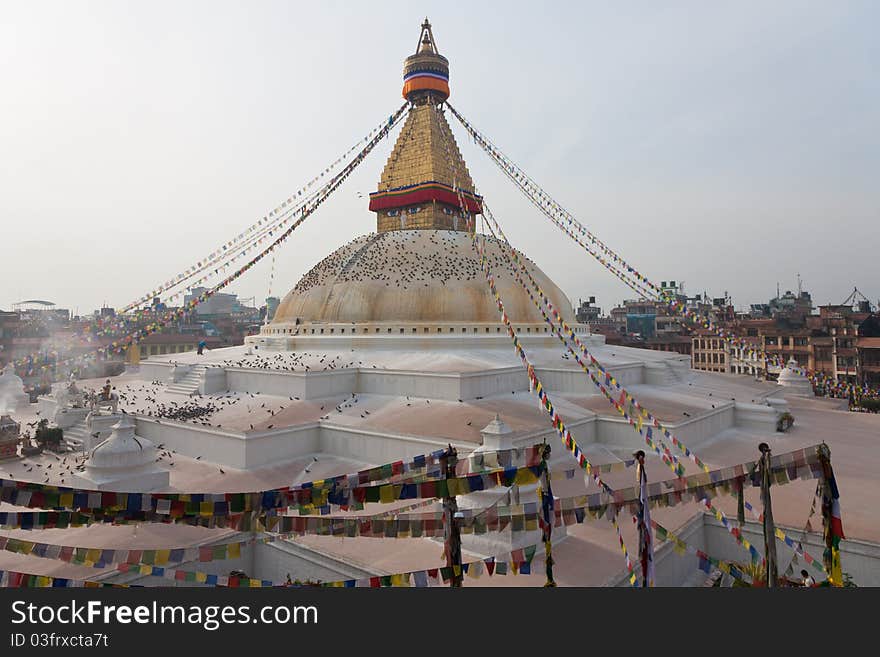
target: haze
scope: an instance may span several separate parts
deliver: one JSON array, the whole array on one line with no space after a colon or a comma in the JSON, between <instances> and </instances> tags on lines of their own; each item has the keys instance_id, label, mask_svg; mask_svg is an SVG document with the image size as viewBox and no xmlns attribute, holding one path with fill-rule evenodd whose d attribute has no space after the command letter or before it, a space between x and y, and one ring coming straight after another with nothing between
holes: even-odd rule
<instances>
[{"instance_id":1,"label":"haze","mask_svg":"<svg viewBox=\"0 0 880 657\"><path fill-rule=\"evenodd\" d=\"M878 80L880 5L871 2L587 3L448 2L316 3L268 2L6 2L0 5L0 309L22 299L47 299L84 314L102 305L123 306L201 258L281 202L400 106L402 61L415 50L421 20L430 17L439 49L451 61L451 103L602 239L654 280L684 280L687 293L731 294L738 307L772 297L777 283L794 290L798 272L817 303L842 302L855 284L875 302L880 296L880 130L880 84ZM449 117L471 174L507 233L573 300L593 294L605 310L632 294L530 205ZM278 252L273 295L283 295L321 257L356 236L376 229L365 197L374 189L394 140L387 140ZM269 291L268 259L233 285L230 290L261 303Z\"/></svg>"}]
</instances>

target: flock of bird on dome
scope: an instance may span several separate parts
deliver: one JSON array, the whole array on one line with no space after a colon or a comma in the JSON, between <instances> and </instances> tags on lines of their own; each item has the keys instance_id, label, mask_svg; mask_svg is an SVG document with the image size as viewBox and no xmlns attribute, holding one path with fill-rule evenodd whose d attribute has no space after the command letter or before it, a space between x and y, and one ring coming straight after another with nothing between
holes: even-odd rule
<instances>
[{"instance_id":1,"label":"flock of bird on dome","mask_svg":"<svg viewBox=\"0 0 880 657\"><path fill-rule=\"evenodd\" d=\"M460 459L449 449L336 477L267 491L244 493L121 493L89 491L7 479L0 480L0 500L17 506L47 510L0 513L2 528L36 529L82 526L98 523L171 522L261 532L260 537L203 548L156 550L113 550L76 546L59 546L0 537L0 549L124 572L220 586L297 586L300 582L258 580L236 575L224 576L172 567L197 555L199 562L237 558L245 545L305 534L399 538L433 536L446 538L447 566L359 580L323 582L322 586L418 586L446 582L458 587L465 576L530 573L533 556L543 547L547 585L553 586L552 527L605 517L616 530L631 586L654 585L653 551L655 539L671 540L677 552L696 555L703 570L718 569L745 583L757 583L747 568L709 556L650 518L650 509L695 500L717 518L743 550L744 561L758 568L767 558L742 535L741 522L731 522L711 501L718 494L734 494L757 519L762 515L744 500L744 487L753 485L761 467L772 470L775 486L799 479L819 480L809 516L816 513L818 499L825 524L826 550L819 560L805 552L801 542L777 528L775 534L830 585L841 585L839 496L825 445L774 456L765 463L749 462L713 471L614 377L592 354L554 307L484 202L484 225L503 248L506 268L527 293L548 326L590 381L670 470L673 478L648 485L642 459L605 465L591 463L552 402L505 311L491 268L485 247L487 237L470 226L473 245L504 324L541 405L562 442L599 491L572 498L554 498L550 482L561 474L548 471L548 446L491 452ZM29 374L45 370L74 370L87 360L124 352L150 334L194 311L195 307L232 283L283 243L323 203L405 116L410 103L406 103L303 187L248 228L183 271L126 305L115 319L95 320L86 335L111 339L88 355L66 358L53 354L35 354L15 362L16 368ZM447 102L445 106L519 190L551 221L619 279L644 298L666 301L670 312L749 351L754 348L672 298L589 231ZM460 558L460 534L507 530L543 532L540 543L489 558L464 563ZM508 494L486 509L455 513L414 510L470 492L537 483L538 502L513 505ZM0 570L0 584L7 586L123 586ZM203 294L164 314L142 307L160 294L168 301L180 297L187 288L208 285ZM144 411L172 420L207 421L212 413L186 405ZM638 558L631 558L618 524L619 512L632 515L639 527ZM601 476L608 471L635 466L639 485L630 490L612 489ZM369 503L386 503L419 499L414 505L370 516L343 514ZM874 395L875 391L840 382L852 393ZM470 217L463 190L456 188L464 216ZM820 373L802 371L814 384L823 383ZM784 367L776 357L756 352L769 363ZM693 463L699 473L686 475L685 462ZM236 399L216 399L215 407L236 403ZM142 393L149 402L149 389L125 392Z\"/></svg>"}]
</instances>

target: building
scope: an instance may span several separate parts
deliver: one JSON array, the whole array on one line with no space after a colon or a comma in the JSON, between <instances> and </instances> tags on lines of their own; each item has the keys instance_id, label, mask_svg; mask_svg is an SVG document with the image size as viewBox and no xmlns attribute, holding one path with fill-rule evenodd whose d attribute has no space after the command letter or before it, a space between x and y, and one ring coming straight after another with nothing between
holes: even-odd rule
<instances>
[{"instance_id":1,"label":"building","mask_svg":"<svg viewBox=\"0 0 880 657\"><path fill-rule=\"evenodd\" d=\"M13 359L13 339L17 334L21 321L19 312L0 311L0 367Z\"/></svg>"},{"instance_id":2,"label":"building","mask_svg":"<svg viewBox=\"0 0 880 657\"><path fill-rule=\"evenodd\" d=\"M692 341L691 336L668 332L663 332L645 340L644 348L655 350L672 352L684 355L690 355L692 351Z\"/></svg>"},{"instance_id":3,"label":"building","mask_svg":"<svg viewBox=\"0 0 880 657\"><path fill-rule=\"evenodd\" d=\"M725 340L710 332L701 330L691 338L692 344L692 356L691 361L693 369L721 373L731 373L731 358L730 347Z\"/></svg>"},{"instance_id":4,"label":"building","mask_svg":"<svg viewBox=\"0 0 880 657\"><path fill-rule=\"evenodd\" d=\"M766 305L772 310L769 316L725 318L716 318L716 325L750 344L749 348L735 347L713 338L704 332L693 336L693 368L710 371L729 372L775 377L781 369L771 362L768 366L754 351L765 353L771 361L786 363L793 359L803 369L821 373L838 382L856 383L863 380L859 347L861 330L871 331L871 324L866 322L872 315L866 306L824 305L818 308L818 314L804 314L812 303L809 292L802 291L796 296L789 292Z\"/></svg>"},{"instance_id":5,"label":"building","mask_svg":"<svg viewBox=\"0 0 880 657\"><path fill-rule=\"evenodd\" d=\"M278 306L280 303L280 298L273 296L271 296L266 298L265 314L262 318L270 320L273 319Z\"/></svg>"},{"instance_id":6,"label":"building","mask_svg":"<svg viewBox=\"0 0 880 657\"><path fill-rule=\"evenodd\" d=\"M201 335L196 333L182 333L178 332L149 334L138 343L141 359L145 359L151 356L161 356L196 351L198 344L203 341L209 349L215 349L226 345L222 337L216 336Z\"/></svg>"},{"instance_id":7,"label":"building","mask_svg":"<svg viewBox=\"0 0 880 657\"><path fill-rule=\"evenodd\" d=\"M591 325L598 323L602 314L602 309L594 305L596 301L594 296L590 296L586 301L579 299L577 308L575 313L577 321L582 324Z\"/></svg>"},{"instance_id":8,"label":"building","mask_svg":"<svg viewBox=\"0 0 880 657\"><path fill-rule=\"evenodd\" d=\"M859 369L859 383L876 389L880 388L880 314L875 313L868 316L858 327L858 336L856 342L857 358Z\"/></svg>"}]
</instances>

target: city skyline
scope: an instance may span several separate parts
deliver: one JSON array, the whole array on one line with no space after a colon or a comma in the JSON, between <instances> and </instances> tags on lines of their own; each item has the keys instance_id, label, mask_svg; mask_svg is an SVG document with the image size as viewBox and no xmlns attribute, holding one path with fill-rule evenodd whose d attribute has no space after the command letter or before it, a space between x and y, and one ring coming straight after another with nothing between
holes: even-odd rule
<instances>
[{"instance_id":1,"label":"city skyline","mask_svg":"<svg viewBox=\"0 0 880 657\"><path fill-rule=\"evenodd\" d=\"M14 6L0 31L7 67L0 76L10 98L0 130L5 187L0 196L6 250L0 309L27 298L45 298L83 314L105 303L119 308L237 234L331 162L399 105L399 55L413 50L412 25L429 14L441 52L450 59L452 103L597 235L654 279L684 280L688 294L729 292L739 308L795 287L798 273L817 304L841 302L856 285L876 303L880 259L873 256L880 233L872 173L880 162L872 119L880 108L878 84L868 69L878 46L869 33L873 6L853 2L839 8L807 3L741 4L734 8L704 8L688 2L665 10L643 5L626 12L576 4L550 15L529 4L504 5L504 26L497 20L501 5L475 7L467 22L441 2L380 12L339 5L301 9L270 3L246 9L215 3L177 8L170 22L171 4L145 9L98 4L90 15L62 3L43 13L32 7ZM633 296L519 196L457 125L452 127L477 185L515 245L524 246L573 301L594 294L604 308ZM394 141L390 138L278 252L272 295L282 296L329 248L372 227L367 201ZM230 289L244 298L268 296L269 264L266 260ZM329 42L318 60L306 54Z\"/></svg>"}]
</instances>

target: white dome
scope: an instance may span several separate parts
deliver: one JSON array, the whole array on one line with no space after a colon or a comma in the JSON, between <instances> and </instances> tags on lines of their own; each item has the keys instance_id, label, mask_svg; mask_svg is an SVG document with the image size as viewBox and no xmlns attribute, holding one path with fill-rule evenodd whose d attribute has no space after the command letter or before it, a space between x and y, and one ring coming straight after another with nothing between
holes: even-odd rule
<instances>
[{"instance_id":1,"label":"white dome","mask_svg":"<svg viewBox=\"0 0 880 657\"><path fill-rule=\"evenodd\" d=\"M389 231L359 237L330 254L308 272L281 302L273 319L273 325L299 322L500 322L498 308L487 283L469 232L423 229ZM543 318L526 292L510 272L502 248L507 248L492 237L486 237L486 254L507 314L513 322L542 323ZM532 262L521 253L516 253L566 322L573 323L571 303L560 289Z\"/></svg>"},{"instance_id":2,"label":"white dome","mask_svg":"<svg viewBox=\"0 0 880 657\"><path fill-rule=\"evenodd\" d=\"M147 465L151 465L155 459L155 448L152 442L147 439L135 435L135 425L128 415L123 415L121 420L114 427L110 436L94 448L86 464L87 469L109 470L138 468Z\"/></svg>"}]
</instances>

